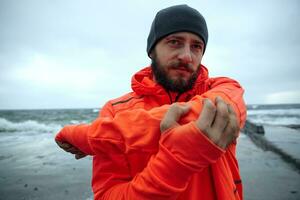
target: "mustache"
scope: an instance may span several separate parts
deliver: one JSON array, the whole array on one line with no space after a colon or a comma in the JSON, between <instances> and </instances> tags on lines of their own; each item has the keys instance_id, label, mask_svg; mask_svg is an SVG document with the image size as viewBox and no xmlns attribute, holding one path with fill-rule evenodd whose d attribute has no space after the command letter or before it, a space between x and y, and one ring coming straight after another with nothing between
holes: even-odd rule
<instances>
[{"instance_id":1,"label":"mustache","mask_svg":"<svg viewBox=\"0 0 300 200\"><path fill-rule=\"evenodd\" d=\"M173 69L185 69L187 71L192 73L193 72L194 72L192 65L188 63L176 62L169 65L169 67Z\"/></svg>"}]
</instances>

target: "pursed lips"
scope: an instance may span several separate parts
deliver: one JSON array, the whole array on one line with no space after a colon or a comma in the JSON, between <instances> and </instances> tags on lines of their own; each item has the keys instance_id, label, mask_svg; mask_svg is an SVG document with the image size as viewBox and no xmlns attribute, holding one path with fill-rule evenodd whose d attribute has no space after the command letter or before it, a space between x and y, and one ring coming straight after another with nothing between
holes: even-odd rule
<instances>
[{"instance_id":1,"label":"pursed lips","mask_svg":"<svg viewBox=\"0 0 300 200\"><path fill-rule=\"evenodd\" d=\"M186 67L172 67L171 70L173 70L186 73L191 73L191 70Z\"/></svg>"}]
</instances>

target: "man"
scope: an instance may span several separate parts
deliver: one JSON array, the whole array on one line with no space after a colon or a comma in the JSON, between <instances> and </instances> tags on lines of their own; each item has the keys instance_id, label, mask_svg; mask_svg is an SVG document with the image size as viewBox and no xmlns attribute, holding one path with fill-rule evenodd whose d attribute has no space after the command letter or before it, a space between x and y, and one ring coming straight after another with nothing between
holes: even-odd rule
<instances>
[{"instance_id":1,"label":"man","mask_svg":"<svg viewBox=\"0 0 300 200\"><path fill-rule=\"evenodd\" d=\"M185 5L179 5L167 8L158 12L152 24L147 45L147 52L152 61L151 66L141 70L132 77L132 87L133 91L117 99L109 101L102 109L99 118L89 125L66 126L56 137L57 144L65 150L74 154L79 158L87 154L94 155L93 164L93 178L92 183L95 199L221 199L242 199L242 187L235 153L238 128L243 126L246 114L245 105L242 98L243 90L237 82L228 78L208 78L208 71L201 63L202 57L206 49L208 34L205 20L198 11Z\"/></svg>"}]
</instances>

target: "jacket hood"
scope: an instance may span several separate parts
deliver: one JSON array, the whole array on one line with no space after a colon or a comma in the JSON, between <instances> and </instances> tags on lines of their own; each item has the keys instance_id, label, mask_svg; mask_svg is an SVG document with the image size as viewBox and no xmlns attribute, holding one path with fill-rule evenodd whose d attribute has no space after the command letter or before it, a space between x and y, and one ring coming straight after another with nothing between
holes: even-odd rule
<instances>
[{"instance_id":1,"label":"jacket hood","mask_svg":"<svg viewBox=\"0 0 300 200\"><path fill-rule=\"evenodd\" d=\"M148 66L134 74L132 78L131 83L132 90L138 94L139 95L154 95L152 94L161 95L166 94L166 90L159 84L153 81L153 75L151 67L151 66ZM208 78L208 72L207 68L203 65L201 65L201 67L199 75L192 89L186 92L187 93L191 95L195 95L197 92L201 91L203 87L205 82Z\"/></svg>"}]
</instances>

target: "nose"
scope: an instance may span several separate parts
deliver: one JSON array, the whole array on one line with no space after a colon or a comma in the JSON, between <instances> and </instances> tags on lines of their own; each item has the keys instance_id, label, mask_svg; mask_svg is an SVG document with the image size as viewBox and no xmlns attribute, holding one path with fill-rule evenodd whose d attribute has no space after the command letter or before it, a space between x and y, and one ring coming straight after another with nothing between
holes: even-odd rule
<instances>
[{"instance_id":1,"label":"nose","mask_svg":"<svg viewBox=\"0 0 300 200\"><path fill-rule=\"evenodd\" d=\"M178 59L182 62L185 63L191 63L192 61L192 53L188 45L187 45L181 49L178 55Z\"/></svg>"}]
</instances>

